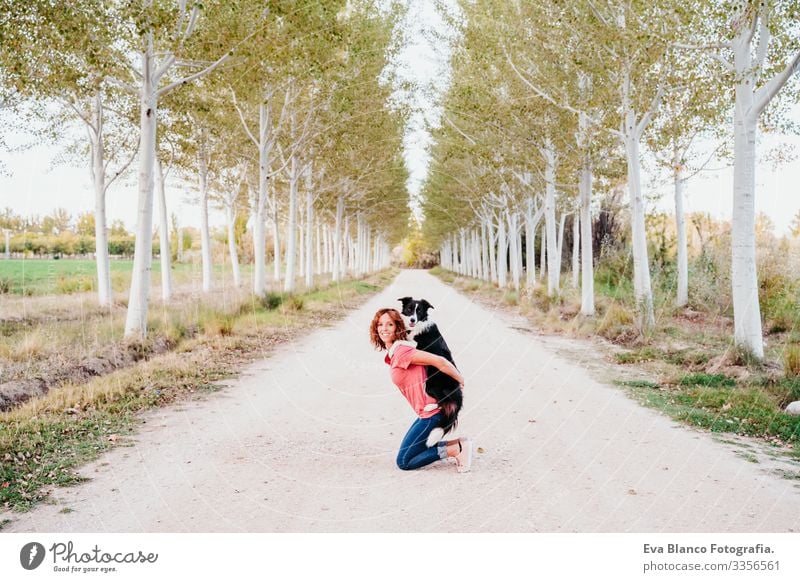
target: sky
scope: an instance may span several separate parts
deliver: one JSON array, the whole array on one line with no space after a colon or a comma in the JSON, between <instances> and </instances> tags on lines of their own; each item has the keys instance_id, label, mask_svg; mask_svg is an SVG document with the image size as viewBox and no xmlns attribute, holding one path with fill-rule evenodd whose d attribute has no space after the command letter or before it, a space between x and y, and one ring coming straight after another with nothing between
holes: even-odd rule
<instances>
[{"instance_id":1,"label":"sky","mask_svg":"<svg viewBox=\"0 0 800 582\"><path fill-rule=\"evenodd\" d=\"M409 97L416 110L405 140L405 158L410 174L408 187L412 197L417 196L427 174L429 159L426 149L431 143L425 124L438 124L439 112L430 95L441 95L449 80L448 55L445 48L433 45L425 33L433 30L442 31L445 25L432 0L409 0L408 19L402 24L410 43L400 52L396 72L399 79L412 81L432 91L415 93ZM41 144L13 153L2 152L3 172L0 176L0 209L10 207L18 214L43 216L62 206L73 216L94 209L94 202L88 162L82 165L55 163L64 147ZM775 224L777 235L788 232L791 221L800 208L800 158L776 168L763 159L757 166L756 210L767 214ZM714 218L730 220L732 208L732 168L696 175L686 186L685 212L709 212ZM137 204L136 167L135 161L128 176L119 179L108 191L107 210L110 221L121 218L130 230L134 230ZM183 226L199 226L200 210L191 201L197 195L190 186L171 176L167 181L168 212L176 214ZM671 186L667 183L660 184L646 176L642 184L649 193L659 193L663 197L651 207L668 212L672 212ZM11 146L34 142L34 138L12 118L6 117L5 142ZM759 155L763 157L769 149L792 143L800 150L800 137L770 136L760 139ZM211 208L210 220L213 227L225 224L222 210ZM78 126L71 129L80 140L83 133ZM800 123L800 105L793 114Z\"/></svg>"}]
</instances>

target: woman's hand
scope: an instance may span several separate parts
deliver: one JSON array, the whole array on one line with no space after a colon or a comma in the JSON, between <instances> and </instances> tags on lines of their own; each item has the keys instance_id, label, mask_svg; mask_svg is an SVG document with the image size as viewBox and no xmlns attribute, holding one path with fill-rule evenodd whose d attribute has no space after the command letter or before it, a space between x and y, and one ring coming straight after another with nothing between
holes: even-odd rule
<instances>
[{"instance_id":1,"label":"woman's hand","mask_svg":"<svg viewBox=\"0 0 800 582\"><path fill-rule=\"evenodd\" d=\"M460 384L463 389L464 379L456 367L445 358L431 353L416 349L413 353L411 359L411 364L424 365L432 365L444 373L450 376Z\"/></svg>"}]
</instances>

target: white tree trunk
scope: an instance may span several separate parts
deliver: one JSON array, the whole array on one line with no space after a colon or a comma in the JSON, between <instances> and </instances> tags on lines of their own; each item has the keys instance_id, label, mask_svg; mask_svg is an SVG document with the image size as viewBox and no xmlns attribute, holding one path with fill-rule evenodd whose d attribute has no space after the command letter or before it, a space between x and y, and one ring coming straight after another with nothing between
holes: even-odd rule
<instances>
[{"instance_id":1,"label":"white tree trunk","mask_svg":"<svg viewBox=\"0 0 800 582\"><path fill-rule=\"evenodd\" d=\"M557 285L560 289L560 276L562 264L564 232L567 213L562 213L559 220L559 226L556 256L557 276L556 274Z\"/></svg>"},{"instance_id":2,"label":"white tree trunk","mask_svg":"<svg viewBox=\"0 0 800 582\"><path fill-rule=\"evenodd\" d=\"M536 282L535 247L535 240L537 227L544 213L544 208L539 208L534 214L534 201L531 196L527 201L525 214L526 244L526 286L530 287L534 286Z\"/></svg>"},{"instance_id":3,"label":"white tree trunk","mask_svg":"<svg viewBox=\"0 0 800 582\"><path fill-rule=\"evenodd\" d=\"M518 256L519 251L518 242L518 237L517 228L518 218L517 214L507 211L506 216L508 223L509 252L511 273L512 283L515 290L519 291L520 287L520 276Z\"/></svg>"},{"instance_id":4,"label":"white tree trunk","mask_svg":"<svg viewBox=\"0 0 800 582\"><path fill-rule=\"evenodd\" d=\"M499 279L497 273L497 266L495 240L494 225L491 215L486 221L487 231L487 251L489 258L489 262L490 280L494 283L499 284Z\"/></svg>"},{"instance_id":5,"label":"white tree trunk","mask_svg":"<svg viewBox=\"0 0 800 582\"><path fill-rule=\"evenodd\" d=\"M296 229L298 197L297 193L299 176L298 169L298 164L296 154L292 153L290 161L289 190L289 203L287 231L286 255L285 259L286 263L284 287L284 292L293 292L295 288L296 241Z\"/></svg>"},{"instance_id":6,"label":"white tree trunk","mask_svg":"<svg viewBox=\"0 0 800 582\"><path fill-rule=\"evenodd\" d=\"M209 195L208 184L208 166L204 151L200 153L198 160L198 166L200 197L201 227L201 252L202 274L202 292L207 293L211 292L212 282L212 269L211 246L208 211L208 199Z\"/></svg>"},{"instance_id":7,"label":"white tree trunk","mask_svg":"<svg viewBox=\"0 0 800 582\"><path fill-rule=\"evenodd\" d=\"M482 260L482 248L479 229L473 229L473 252L475 259L476 269L475 278L484 278L485 266Z\"/></svg>"},{"instance_id":8,"label":"white tree trunk","mask_svg":"<svg viewBox=\"0 0 800 582\"><path fill-rule=\"evenodd\" d=\"M757 358L762 359L764 355L756 264L755 237L755 168L757 123L763 110L800 68L800 51L796 52L781 71L775 73L769 81L756 90L759 78L765 68L765 60L770 51L771 35L769 17L770 3L742 3L735 19L740 23L731 44L733 49L735 76L734 143L734 186L732 228L732 291L734 314L734 338L736 345L747 350ZM755 51L751 48L751 44L756 37L758 45ZM759 35L754 34L760 18Z\"/></svg>"},{"instance_id":9,"label":"white tree trunk","mask_svg":"<svg viewBox=\"0 0 800 582\"><path fill-rule=\"evenodd\" d=\"M628 184L630 200L634 272L634 293L639 313L638 321L639 329L645 333L653 329L655 324L653 298L652 294L647 245L644 206L641 190L639 143L637 131L626 132L626 148L628 171ZM634 129L634 114L630 110L626 120L626 129Z\"/></svg>"},{"instance_id":10,"label":"white tree trunk","mask_svg":"<svg viewBox=\"0 0 800 582\"><path fill-rule=\"evenodd\" d=\"M315 255L315 274L320 275L323 271L323 262L322 239L323 227L320 219L317 215L315 218L315 233L314 237Z\"/></svg>"},{"instance_id":11,"label":"white tree trunk","mask_svg":"<svg viewBox=\"0 0 800 582\"><path fill-rule=\"evenodd\" d=\"M552 296L559 294L559 275L556 234L555 207L555 183L557 158L554 146L548 139L542 151L545 162L545 220L547 252L547 264L548 296Z\"/></svg>"},{"instance_id":12,"label":"white tree trunk","mask_svg":"<svg viewBox=\"0 0 800 582\"><path fill-rule=\"evenodd\" d=\"M547 236L547 231L546 224L542 224L541 234L540 239L540 281L544 281L547 273L546 258Z\"/></svg>"},{"instance_id":13,"label":"white tree trunk","mask_svg":"<svg viewBox=\"0 0 800 582\"><path fill-rule=\"evenodd\" d=\"M732 222L732 293L734 313L734 337L736 344L748 350L756 357L760 359L764 357L756 264L755 225L755 172L756 120L740 114L740 92L737 86L737 96L734 132L735 136L734 153L735 160L734 171L734 192ZM743 93L750 93L750 88L745 86Z\"/></svg>"},{"instance_id":14,"label":"white tree trunk","mask_svg":"<svg viewBox=\"0 0 800 582\"><path fill-rule=\"evenodd\" d=\"M259 109L259 141L258 145L259 157L259 184L258 195L254 211L253 236L254 266L254 294L262 298L266 293L266 236L265 231L266 215L266 207L268 195L270 163L269 158L269 146L268 135L270 122L268 102L261 102Z\"/></svg>"},{"instance_id":15,"label":"white tree trunk","mask_svg":"<svg viewBox=\"0 0 800 582\"><path fill-rule=\"evenodd\" d=\"M579 216L577 212L573 215L572 226L572 287L577 289L579 285L580 275L580 266L579 245L580 233Z\"/></svg>"},{"instance_id":16,"label":"white tree trunk","mask_svg":"<svg viewBox=\"0 0 800 582\"><path fill-rule=\"evenodd\" d=\"M155 166L158 188L159 216L159 228L161 279L162 299L165 304L171 300L172 292L171 265L171 251L169 239L169 231L165 189L165 179L162 164L156 156Z\"/></svg>"},{"instance_id":17,"label":"white tree trunk","mask_svg":"<svg viewBox=\"0 0 800 582\"><path fill-rule=\"evenodd\" d=\"M311 162L306 168L305 178L306 196L306 233L305 240L306 244L305 261L305 285L308 290L314 285L314 260L314 238L313 234L314 226L314 211L313 207L314 195L313 197Z\"/></svg>"},{"instance_id":18,"label":"white tree trunk","mask_svg":"<svg viewBox=\"0 0 800 582\"><path fill-rule=\"evenodd\" d=\"M488 257L489 253L486 233L487 229L486 219L481 219L481 266L482 264L481 275L482 280L487 281L489 280L489 272Z\"/></svg>"},{"instance_id":19,"label":"white tree trunk","mask_svg":"<svg viewBox=\"0 0 800 582\"><path fill-rule=\"evenodd\" d=\"M298 209L297 216L298 216L296 228L297 238L296 244L297 254L296 262L297 268L297 276L305 278L305 252L306 248L305 233L305 225L303 213L303 204L299 197L299 187L298 189Z\"/></svg>"},{"instance_id":20,"label":"white tree trunk","mask_svg":"<svg viewBox=\"0 0 800 582\"><path fill-rule=\"evenodd\" d=\"M241 287L240 265L239 267L238 253L235 230L235 224L237 212L234 204L230 204L226 206L226 213L228 237L228 244L231 261L233 281L236 288Z\"/></svg>"},{"instance_id":21,"label":"white tree trunk","mask_svg":"<svg viewBox=\"0 0 800 582\"><path fill-rule=\"evenodd\" d=\"M581 213L580 217L582 262L581 269L581 314L585 316L591 316L595 315L594 293L592 232L591 213L592 174L590 156L586 154L582 164L579 185L579 192L581 208Z\"/></svg>"},{"instance_id":22,"label":"white tree trunk","mask_svg":"<svg viewBox=\"0 0 800 582\"><path fill-rule=\"evenodd\" d=\"M497 262L498 281L498 285L502 288L507 286L507 257L508 247L506 233L505 221L501 214L498 224Z\"/></svg>"},{"instance_id":23,"label":"white tree trunk","mask_svg":"<svg viewBox=\"0 0 800 582\"><path fill-rule=\"evenodd\" d=\"M342 278L342 235L341 228L344 211L344 195L339 195L337 202L333 241L333 257L332 280L338 283Z\"/></svg>"},{"instance_id":24,"label":"white tree trunk","mask_svg":"<svg viewBox=\"0 0 800 582\"><path fill-rule=\"evenodd\" d=\"M105 198L106 188L103 131L103 107L99 91L95 98L94 118L94 128L90 130L93 186L95 195L95 254L98 286L97 287L99 305L104 306L111 305L112 295L110 271L110 259L108 249L108 235ZM8 238L6 247L8 252Z\"/></svg>"},{"instance_id":25,"label":"white tree trunk","mask_svg":"<svg viewBox=\"0 0 800 582\"><path fill-rule=\"evenodd\" d=\"M342 236L344 256L343 255L344 274L346 277L352 275L352 241L350 233L350 216L346 215L344 219L343 232L343 236Z\"/></svg>"},{"instance_id":26,"label":"white tree trunk","mask_svg":"<svg viewBox=\"0 0 800 582\"><path fill-rule=\"evenodd\" d=\"M677 273L678 277L677 290L677 298L676 303L678 307L686 306L688 302L688 262L687 241L683 203L685 180L683 176L683 165L677 153L673 161L674 181L675 211L677 244Z\"/></svg>"},{"instance_id":27,"label":"white tree trunk","mask_svg":"<svg viewBox=\"0 0 800 582\"><path fill-rule=\"evenodd\" d=\"M276 288L279 286L281 278L281 249L280 226L278 212L277 194L273 185L270 202L271 210L271 216L273 243L273 275Z\"/></svg>"},{"instance_id":28,"label":"white tree trunk","mask_svg":"<svg viewBox=\"0 0 800 582\"><path fill-rule=\"evenodd\" d=\"M532 287L535 283L536 278L535 255L535 226L532 219L532 206L530 203L526 211L525 220L526 248L526 263L525 267L526 281L526 287Z\"/></svg>"},{"instance_id":29,"label":"white tree trunk","mask_svg":"<svg viewBox=\"0 0 800 582\"><path fill-rule=\"evenodd\" d=\"M142 82L140 96L140 125L139 184L136 235L133 268L124 335L128 337L138 336L143 339L146 335L148 304L152 258L152 231L154 176L154 165L156 146L157 101L154 71L152 34L146 34L147 50L141 54L142 62Z\"/></svg>"},{"instance_id":30,"label":"white tree trunk","mask_svg":"<svg viewBox=\"0 0 800 582\"><path fill-rule=\"evenodd\" d=\"M331 228L326 224L322 224L322 273L328 273L332 272L333 266L333 261L331 257L331 234Z\"/></svg>"}]
</instances>

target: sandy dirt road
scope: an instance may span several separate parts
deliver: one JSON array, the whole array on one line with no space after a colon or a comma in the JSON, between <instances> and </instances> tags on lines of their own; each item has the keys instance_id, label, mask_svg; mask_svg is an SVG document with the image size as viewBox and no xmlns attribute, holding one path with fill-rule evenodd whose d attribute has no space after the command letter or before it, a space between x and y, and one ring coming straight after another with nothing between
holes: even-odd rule
<instances>
[{"instance_id":1,"label":"sandy dirt road","mask_svg":"<svg viewBox=\"0 0 800 582\"><path fill-rule=\"evenodd\" d=\"M91 480L77 487L55 490L52 501L27 514L2 514L12 520L2 531L19 532L338 532L361 531L404 532L783 532L800 530L800 491L797 480L782 479L735 454L731 447L636 404L618 388L600 383L593 372L548 348L543 341L515 329L510 319L478 305L423 271L405 271L385 290L333 327L321 329L252 365L222 391L204 400L150 412L129 447L118 447L81 471ZM453 465L443 461L412 473L398 470L393 462L400 440L415 417L391 381L383 357L369 346L367 331L372 314L381 306L398 306L396 298L406 295L427 298L467 382L459 434L474 436L483 452L478 454L471 473L458 475Z\"/></svg>"}]
</instances>

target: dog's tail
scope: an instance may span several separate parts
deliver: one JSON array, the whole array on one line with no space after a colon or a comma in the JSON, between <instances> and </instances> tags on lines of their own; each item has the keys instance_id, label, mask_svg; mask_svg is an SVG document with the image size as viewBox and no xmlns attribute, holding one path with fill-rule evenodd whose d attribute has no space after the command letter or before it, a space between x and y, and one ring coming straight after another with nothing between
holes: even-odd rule
<instances>
[{"instance_id":1,"label":"dog's tail","mask_svg":"<svg viewBox=\"0 0 800 582\"><path fill-rule=\"evenodd\" d=\"M457 428L458 420L458 416L462 406L461 398L449 398L441 402L442 418L439 425L443 430L445 434Z\"/></svg>"}]
</instances>

